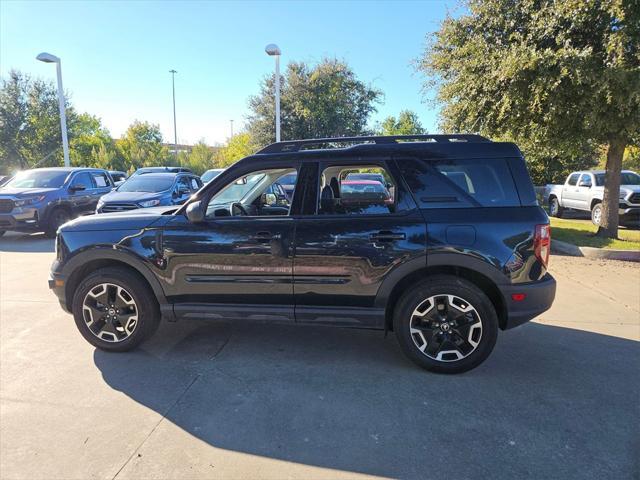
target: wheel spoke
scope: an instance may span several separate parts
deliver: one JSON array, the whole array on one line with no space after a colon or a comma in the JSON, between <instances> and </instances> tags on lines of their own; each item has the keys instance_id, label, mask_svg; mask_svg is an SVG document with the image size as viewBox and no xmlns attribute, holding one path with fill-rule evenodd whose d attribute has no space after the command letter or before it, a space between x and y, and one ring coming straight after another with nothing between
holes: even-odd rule
<instances>
[{"instance_id":1,"label":"wheel spoke","mask_svg":"<svg viewBox=\"0 0 640 480\"><path fill-rule=\"evenodd\" d=\"M138 310L135 301L130 293L123 287L110 283L103 283L95 286L88 292L84 299L82 312L88 328L94 335L104 341L111 342L119 342L129 337L137 327L138 321Z\"/></svg>"},{"instance_id":2,"label":"wheel spoke","mask_svg":"<svg viewBox=\"0 0 640 480\"><path fill-rule=\"evenodd\" d=\"M417 348L424 354L433 359L444 362L457 361L471 354L479 345L482 333L482 322L478 313L471 303L455 295L445 294L431 296L422 302L414 311L410 323L410 333Z\"/></svg>"}]
</instances>

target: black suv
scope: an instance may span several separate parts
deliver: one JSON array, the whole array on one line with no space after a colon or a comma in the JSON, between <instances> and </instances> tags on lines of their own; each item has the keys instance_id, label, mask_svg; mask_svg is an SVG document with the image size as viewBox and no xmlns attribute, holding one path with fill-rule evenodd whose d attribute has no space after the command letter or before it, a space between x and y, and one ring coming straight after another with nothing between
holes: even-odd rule
<instances>
[{"instance_id":1,"label":"black suv","mask_svg":"<svg viewBox=\"0 0 640 480\"><path fill-rule=\"evenodd\" d=\"M511 143L495 143L476 135L429 135L421 136L340 138L284 142L271 145L228 168L180 207L161 207L83 218L62 226L57 237L57 253L49 283L66 311L72 312L80 332L92 345L105 350L125 352L153 334L161 317L169 321L189 318L243 320L251 319L317 325L328 325L393 330L406 356L428 370L450 373L461 372L478 366L492 351L499 329L508 329L528 321L551 307L555 294L555 280L546 271L550 246L549 218L538 204L521 152ZM295 172L296 182L291 200L274 195L272 185ZM380 196L376 178L383 178L385 194ZM359 173L369 173L368 180L353 180Z\"/></svg>"}]
</instances>

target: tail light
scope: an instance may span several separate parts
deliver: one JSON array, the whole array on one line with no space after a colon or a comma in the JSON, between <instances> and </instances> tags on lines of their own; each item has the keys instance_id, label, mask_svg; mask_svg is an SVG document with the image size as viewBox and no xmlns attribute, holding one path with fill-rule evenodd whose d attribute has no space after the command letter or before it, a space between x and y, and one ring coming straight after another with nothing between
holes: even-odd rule
<instances>
[{"instance_id":1,"label":"tail light","mask_svg":"<svg viewBox=\"0 0 640 480\"><path fill-rule=\"evenodd\" d=\"M542 263L545 268L547 267L549 259L551 239L551 230L549 224L543 224L541 225L536 225L535 229L534 244L534 250L536 258Z\"/></svg>"}]
</instances>

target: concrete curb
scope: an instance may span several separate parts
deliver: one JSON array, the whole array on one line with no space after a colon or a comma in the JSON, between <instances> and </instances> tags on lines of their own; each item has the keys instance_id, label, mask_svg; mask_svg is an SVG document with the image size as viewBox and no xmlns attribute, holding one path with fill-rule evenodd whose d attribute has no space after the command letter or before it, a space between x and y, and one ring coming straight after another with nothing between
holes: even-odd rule
<instances>
[{"instance_id":1,"label":"concrete curb","mask_svg":"<svg viewBox=\"0 0 640 480\"><path fill-rule=\"evenodd\" d=\"M577 256L594 259L606 259L626 261L640 262L640 251L630 250L618 250L589 247L579 247L575 245L557 240L552 239L551 246L551 252L556 253L573 256Z\"/></svg>"}]
</instances>

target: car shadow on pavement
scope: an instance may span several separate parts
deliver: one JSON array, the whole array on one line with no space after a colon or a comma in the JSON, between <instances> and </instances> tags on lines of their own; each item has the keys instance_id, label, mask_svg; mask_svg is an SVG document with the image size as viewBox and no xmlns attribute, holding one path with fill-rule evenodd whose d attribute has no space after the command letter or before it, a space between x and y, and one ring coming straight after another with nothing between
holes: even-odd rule
<instances>
[{"instance_id":1,"label":"car shadow on pavement","mask_svg":"<svg viewBox=\"0 0 640 480\"><path fill-rule=\"evenodd\" d=\"M403 357L392 334L386 338L379 332L253 323L186 323L164 324L155 338L136 351L124 354L94 353L95 364L111 387L159 413L190 434L215 447L265 457L352 472L404 478L444 477L449 478L629 478L637 471L640 349L637 342L593 333L532 323L502 334L492 356L479 368L458 376L436 375L417 368Z\"/></svg>"},{"instance_id":2,"label":"car shadow on pavement","mask_svg":"<svg viewBox=\"0 0 640 480\"><path fill-rule=\"evenodd\" d=\"M0 237L0 252L54 252L55 248L55 240L47 237L43 233L25 234L10 232Z\"/></svg>"}]
</instances>

